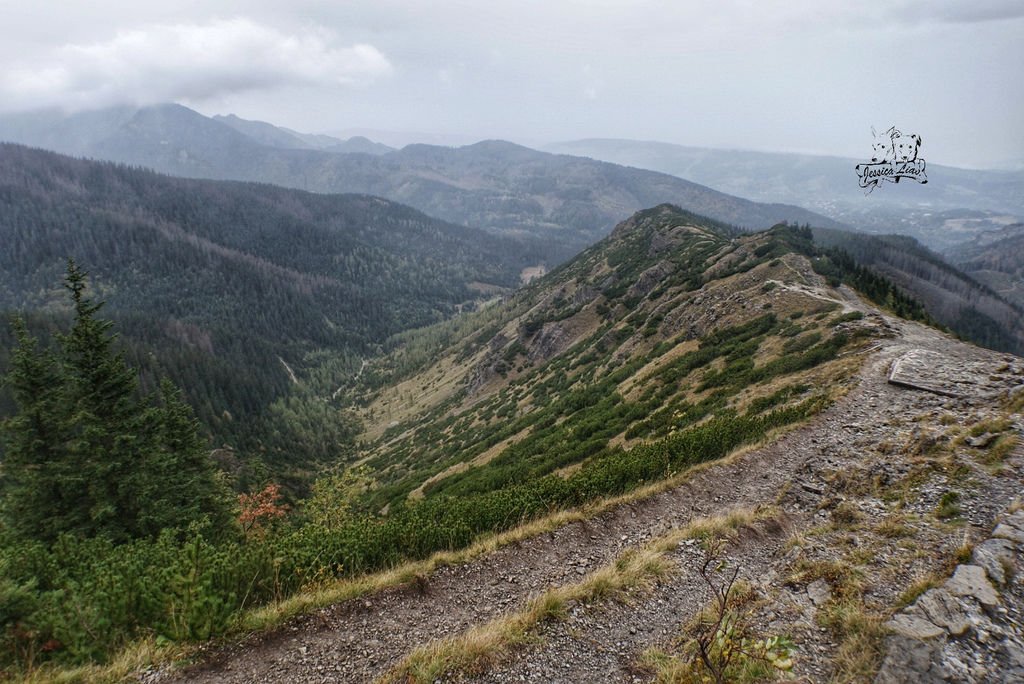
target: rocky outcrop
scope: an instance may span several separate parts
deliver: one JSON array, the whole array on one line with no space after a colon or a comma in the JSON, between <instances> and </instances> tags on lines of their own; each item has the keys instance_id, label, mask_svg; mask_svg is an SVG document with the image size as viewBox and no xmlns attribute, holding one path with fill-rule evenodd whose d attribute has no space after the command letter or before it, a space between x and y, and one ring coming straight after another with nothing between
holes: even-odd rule
<instances>
[{"instance_id":1,"label":"rocky outcrop","mask_svg":"<svg viewBox=\"0 0 1024 684\"><path fill-rule=\"evenodd\" d=\"M956 358L949 358L936 351L924 349L912 349L899 357L891 364L888 380L890 384L956 398L985 396L992 397L1021 386L1021 377L1024 373L1024 366L1017 357L1008 356L1003 370L989 376L989 382L981 383L977 378L991 372L982 363Z\"/></svg>"},{"instance_id":2,"label":"rocky outcrop","mask_svg":"<svg viewBox=\"0 0 1024 684\"><path fill-rule=\"evenodd\" d=\"M530 346L528 357L532 363L542 362L550 359L563 351L576 340L569 331L567 324L563 322L545 323Z\"/></svg>"},{"instance_id":3,"label":"rocky outcrop","mask_svg":"<svg viewBox=\"0 0 1024 684\"><path fill-rule=\"evenodd\" d=\"M1024 509L1004 516L988 539L974 548L970 563L959 565L946 583L924 593L911 605L893 617L887 624L892 633L886 644L887 653L876 680L876 684L905 684L941 682L1024 682L1024 637L1021 620L1024 609L1024 587L1020 575L1024 550Z\"/></svg>"},{"instance_id":4,"label":"rocky outcrop","mask_svg":"<svg viewBox=\"0 0 1024 684\"><path fill-rule=\"evenodd\" d=\"M675 269L674 265L668 262L660 262L647 269L637 278L636 282L627 292L627 298L642 298L646 296L665 281L666 277L672 273Z\"/></svg>"}]
</instances>

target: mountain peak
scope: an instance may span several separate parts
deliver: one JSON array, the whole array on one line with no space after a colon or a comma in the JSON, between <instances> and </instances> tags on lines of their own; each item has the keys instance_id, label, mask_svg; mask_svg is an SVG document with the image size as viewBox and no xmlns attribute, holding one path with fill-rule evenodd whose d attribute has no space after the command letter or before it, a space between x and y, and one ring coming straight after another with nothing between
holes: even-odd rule
<instances>
[{"instance_id":1,"label":"mountain peak","mask_svg":"<svg viewBox=\"0 0 1024 684\"><path fill-rule=\"evenodd\" d=\"M697 215L671 203L663 203L651 208L639 211L617 225L611 233L612 239L621 239L633 233L656 233L665 236L684 226L721 237L730 238L740 233L740 229L704 216Z\"/></svg>"}]
</instances>

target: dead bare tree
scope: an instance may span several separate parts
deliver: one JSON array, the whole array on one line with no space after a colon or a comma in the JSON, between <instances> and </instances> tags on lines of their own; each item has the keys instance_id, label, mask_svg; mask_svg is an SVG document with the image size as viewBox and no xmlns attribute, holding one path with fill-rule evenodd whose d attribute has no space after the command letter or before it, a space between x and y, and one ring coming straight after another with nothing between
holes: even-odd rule
<instances>
[{"instance_id":1,"label":"dead bare tree","mask_svg":"<svg viewBox=\"0 0 1024 684\"><path fill-rule=\"evenodd\" d=\"M730 617L730 597L739 573L739 566L727 571L723 557L724 541L720 536L707 540L704 558L698 573L709 588L712 598L710 619L707 613L702 614L695 629L694 640L697 648L696 655L717 684L724 684L727 670L738 650L731 648L723 648L725 640L721 638L725 631L726 624ZM724 578L720 581L717 577L725 571Z\"/></svg>"}]
</instances>

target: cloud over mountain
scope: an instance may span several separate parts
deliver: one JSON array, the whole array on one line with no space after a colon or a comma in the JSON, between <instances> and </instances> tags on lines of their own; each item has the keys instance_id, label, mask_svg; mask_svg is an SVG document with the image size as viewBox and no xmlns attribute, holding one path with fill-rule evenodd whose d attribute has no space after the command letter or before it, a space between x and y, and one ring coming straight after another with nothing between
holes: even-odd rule
<instances>
[{"instance_id":1,"label":"cloud over mountain","mask_svg":"<svg viewBox=\"0 0 1024 684\"><path fill-rule=\"evenodd\" d=\"M148 104L172 100L198 100L246 91L273 89L293 85L345 86L363 84L393 72L391 63L382 52L370 44L339 45L332 34L317 27L289 34L245 18L215 20L202 24L154 24L119 32L111 39L101 42L60 45L42 62L12 65L0 78L0 108L15 109L54 106L76 109L122 104Z\"/></svg>"}]
</instances>

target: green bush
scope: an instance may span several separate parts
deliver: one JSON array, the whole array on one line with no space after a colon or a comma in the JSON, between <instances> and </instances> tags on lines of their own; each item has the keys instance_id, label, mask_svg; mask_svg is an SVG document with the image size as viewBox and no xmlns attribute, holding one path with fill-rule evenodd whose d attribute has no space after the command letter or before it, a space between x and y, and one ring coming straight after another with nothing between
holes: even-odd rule
<instances>
[{"instance_id":1,"label":"green bush","mask_svg":"<svg viewBox=\"0 0 1024 684\"><path fill-rule=\"evenodd\" d=\"M328 577L353 575L387 568L404 560L422 558L438 551L464 547L480 535L508 529L555 510L578 506L599 497L619 494L701 462L720 458L737 446L760 438L769 430L798 420L821 408L819 402L811 401L760 416L720 416L663 440L627 451L602 449L569 479L550 475L467 496L439 496L411 505L398 505L388 516L354 515L333 526L310 522L297 528L246 541L211 542L202 526L194 526L184 542L171 533L118 546L103 538L83 539L64 534L51 546L36 542L4 542L3 578L0 582L0 608L7 661L28 665L28 654L67 663L102 662L130 640L147 633L172 640L201 640L226 632L242 610L292 594L308 583ZM591 451L608 442L605 437L583 443Z\"/></svg>"}]
</instances>

